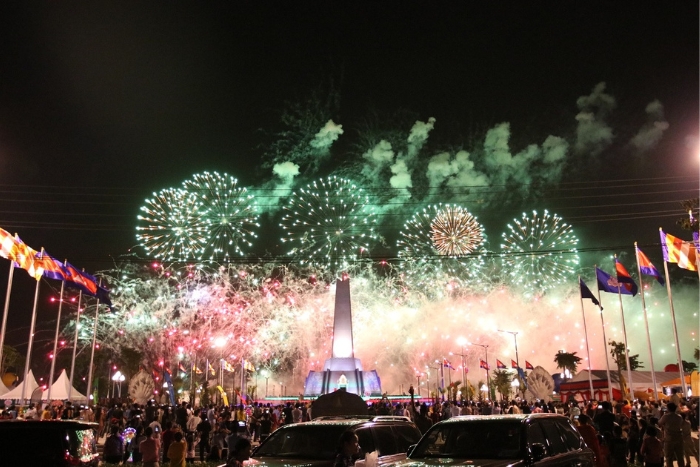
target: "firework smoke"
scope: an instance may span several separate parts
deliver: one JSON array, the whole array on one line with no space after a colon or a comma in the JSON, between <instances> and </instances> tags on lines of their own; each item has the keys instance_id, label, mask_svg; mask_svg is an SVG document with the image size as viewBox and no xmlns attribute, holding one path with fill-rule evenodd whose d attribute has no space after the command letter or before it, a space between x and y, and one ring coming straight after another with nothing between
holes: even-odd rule
<instances>
[{"instance_id":1,"label":"firework smoke","mask_svg":"<svg viewBox=\"0 0 700 467\"><path fill-rule=\"evenodd\" d=\"M663 106L660 101L654 100L648 104L645 110L648 116L648 121L630 141L630 144L641 154L653 149L658 144L662 137L664 132L669 128L669 124L664 120L664 111Z\"/></svg>"},{"instance_id":2,"label":"firework smoke","mask_svg":"<svg viewBox=\"0 0 700 467\"><path fill-rule=\"evenodd\" d=\"M602 82L596 85L590 95L578 97L577 104L580 112L576 117L578 124L576 132L576 138L575 148L577 153L583 154L598 155L612 143L614 137L612 128L606 124L606 118L616 106L616 102L614 97L605 93L606 83Z\"/></svg>"}]
</instances>

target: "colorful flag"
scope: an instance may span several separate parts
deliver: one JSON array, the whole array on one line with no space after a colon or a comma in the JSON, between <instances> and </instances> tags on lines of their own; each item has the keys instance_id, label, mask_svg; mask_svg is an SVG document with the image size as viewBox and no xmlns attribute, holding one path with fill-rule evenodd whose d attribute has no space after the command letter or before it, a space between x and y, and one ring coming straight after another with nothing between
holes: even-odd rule
<instances>
[{"instance_id":1,"label":"colorful flag","mask_svg":"<svg viewBox=\"0 0 700 467\"><path fill-rule=\"evenodd\" d=\"M43 276L51 279L60 280L65 280L66 276L64 265L59 261L54 258L45 251L42 251L35 256L34 267L39 275L39 277Z\"/></svg>"},{"instance_id":2,"label":"colorful flag","mask_svg":"<svg viewBox=\"0 0 700 467\"><path fill-rule=\"evenodd\" d=\"M526 370L534 370L534 368L531 363L530 364L527 360L525 363L525 366Z\"/></svg>"},{"instance_id":3,"label":"colorful flag","mask_svg":"<svg viewBox=\"0 0 700 467\"><path fill-rule=\"evenodd\" d=\"M224 369L229 372L234 372L235 370L235 368L230 363L223 359L222 358L223 368Z\"/></svg>"},{"instance_id":4,"label":"colorful flag","mask_svg":"<svg viewBox=\"0 0 700 467\"><path fill-rule=\"evenodd\" d=\"M443 366L445 366L449 368L454 370L455 369L447 359L443 359Z\"/></svg>"},{"instance_id":5,"label":"colorful flag","mask_svg":"<svg viewBox=\"0 0 700 467\"><path fill-rule=\"evenodd\" d=\"M633 280L629 273L624 266L616 257L615 260L615 264L616 268L617 280L620 284L622 288L626 289L632 296L636 296L638 290L638 286Z\"/></svg>"},{"instance_id":6,"label":"colorful flag","mask_svg":"<svg viewBox=\"0 0 700 467\"><path fill-rule=\"evenodd\" d=\"M3 229L0 228L0 257L13 260L15 255L17 251L17 247L15 239L13 235Z\"/></svg>"},{"instance_id":7,"label":"colorful flag","mask_svg":"<svg viewBox=\"0 0 700 467\"><path fill-rule=\"evenodd\" d=\"M201 369L195 365L193 365L193 368L196 374L201 374L203 373Z\"/></svg>"},{"instance_id":8,"label":"colorful flag","mask_svg":"<svg viewBox=\"0 0 700 467\"><path fill-rule=\"evenodd\" d=\"M215 376L216 374L215 370L212 365L213 364L209 363L209 371L211 375L211 376Z\"/></svg>"},{"instance_id":9,"label":"colorful flag","mask_svg":"<svg viewBox=\"0 0 700 467\"><path fill-rule=\"evenodd\" d=\"M37 252L22 241L19 236L15 235L15 239L16 247L15 249L16 253L12 259L15 263L15 267L18 267L24 269L29 272L33 270L33 265L34 257Z\"/></svg>"},{"instance_id":10,"label":"colorful flag","mask_svg":"<svg viewBox=\"0 0 700 467\"><path fill-rule=\"evenodd\" d=\"M598 289L601 291L612 293L619 293L628 295L632 295L632 292L626 288L618 281L616 277L611 276L602 270L596 267L596 273L597 277ZM635 291L636 294L636 288Z\"/></svg>"},{"instance_id":11,"label":"colorful flag","mask_svg":"<svg viewBox=\"0 0 700 467\"><path fill-rule=\"evenodd\" d=\"M662 285L665 285L665 281L661 274L642 251L641 249L637 248L637 252L639 265L641 273L644 274L655 277L658 282Z\"/></svg>"},{"instance_id":12,"label":"colorful flag","mask_svg":"<svg viewBox=\"0 0 700 467\"><path fill-rule=\"evenodd\" d=\"M487 362L483 360L480 360L480 368L483 369L489 370L489 366Z\"/></svg>"},{"instance_id":13,"label":"colorful flag","mask_svg":"<svg viewBox=\"0 0 700 467\"><path fill-rule=\"evenodd\" d=\"M179 364L178 368L180 372L181 373L186 375L187 373L187 371L185 367L182 362L179 362Z\"/></svg>"},{"instance_id":14,"label":"colorful flag","mask_svg":"<svg viewBox=\"0 0 700 467\"><path fill-rule=\"evenodd\" d=\"M497 359L496 364L497 365L497 369L506 369L506 365L504 363Z\"/></svg>"},{"instance_id":15,"label":"colorful flag","mask_svg":"<svg viewBox=\"0 0 700 467\"><path fill-rule=\"evenodd\" d=\"M511 368L513 369L517 369L518 367L518 366L517 362L511 359Z\"/></svg>"},{"instance_id":16,"label":"colorful flag","mask_svg":"<svg viewBox=\"0 0 700 467\"><path fill-rule=\"evenodd\" d=\"M95 277L83 271L80 271L68 262L64 264L65 279L67 283L66 285L78 288L90 296L97 296L98 285Z\"/></svg>"},{"instance_id":17,"label":"colorful flag","mask_svg":"<svg viewBox=\"0 0 700 467\"><path fill-rule=\"evenodd\" d=\"M246 360L244 360L244 365L243 365L245 370L255 372L256 370L254 366L250 361Z\"/></svg>"},{"instance_id":18,"label":"colorful flag","mask_svg":"<svg viewBox=\"0 0 700 467\"><path fill-rule=\"evenodd\" d=\"M580 286L580 290L581 298L586 299L591 299L594 304L600 307L600 303L583 281L583 280L579 278Z\"/></svg>"},{"instance_id":19,"label":"colorful flag","mask_svg":"<svg viewBox=\"0 0 700 467\"><path fill-rule=\"evenodd\" d=\"M692 242L682 240L664 232L660 228L660 235L663 257L666 262L677 263L679 267L685 269L693 271L697 271L697 251Z\"/></svg>"}]
</instances>

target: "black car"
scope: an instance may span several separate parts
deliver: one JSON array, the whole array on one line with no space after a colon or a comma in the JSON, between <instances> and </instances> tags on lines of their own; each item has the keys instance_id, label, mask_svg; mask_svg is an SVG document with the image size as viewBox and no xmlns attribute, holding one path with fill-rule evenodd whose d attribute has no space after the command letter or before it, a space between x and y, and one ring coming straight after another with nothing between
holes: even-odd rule
<instances>
[{"instance_id":1,"label":"black car","mask_svg":"<svg viewBox=\"0 0 700 467\"><path fill-rule=\"evenodd\" d=\"M0 457L2 465L43 466L61 467L66 466L97 466L99 459L97 451L95 434L98 425L93 423L69 420L17 420L0 420Z\"/></svg>"},{"instance_id":2,"label":"black car","mask_svg":"<svg viewBox=\"0 0 700 467\"><path fill-rule=\"evenodd\" d=\"M568 467L594 467L594 454L587 446L576 429L566 417L554 414L530 414L520 415L462 416L437 423L427 431L418 444L410 449L406 460L395 464L396 467L410 467L420 465L424 467L464 464L494 467L505 466Z\"/></svg>"},{"instance_id":3,"label":"black car","mask_svg":"<svg viewBox=\"0 0 700 467\"><path fill-rule=\"evenodd\" d=\"M250 467L275 467L288 466L331 467L334 463L341 434L346 431L352 431L357 435L361 451L361 460L366 453L377 451L377 465L381 466L405 459L408 448L420 439L420 431L411 421L404 417L379 416L372 418L368 417L364 418L323 417L310 422L284 425L268 437L254 452L251 459L246 464Z\"/></svg>"}]
</instances>

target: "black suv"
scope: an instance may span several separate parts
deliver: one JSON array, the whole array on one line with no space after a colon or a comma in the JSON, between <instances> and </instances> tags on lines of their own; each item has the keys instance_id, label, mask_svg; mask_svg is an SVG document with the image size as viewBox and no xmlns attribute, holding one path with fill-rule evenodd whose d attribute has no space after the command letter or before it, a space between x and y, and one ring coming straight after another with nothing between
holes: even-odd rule
<instances>
[{"instance_id":1,"label":"black suv","mask_svg":"<svg viewBox=\"0 0 700 467\"><path fill-rule=\"evenodd\" d=\"M92 423L69 420L17 420L0 420L0 457L3 465L42 466L98 466L98 461L95 433L99 425Z\"/></svg>"},{"instance_id":2,"label":"black suv","mask_svg":"<svg viewBox=\"0 0 700 467\"><path fill-rule=\"evenodd\" d=\"M417 445L409 450L408 458L395 466L407 467L420 464L425 467L449 464L463 464L486 465L490 467L507 466L568 467L594 467L594 454L586 445L577 430L566 417L554 414L461 416L437 423L425 434Z\"/></svg>"},{"instance_id":3,"label":"black suv","mask_svg":"<svg viewBox=\"0 0 700 467\"><path fill-rule=\"evenodd\" d=\"M281 427L268 437L254 452L251 459L246 464L250 467L264 467L298 466L329 467L333 465L337 452L338 444L341 434L346 431L352 431L357 435L361 451L360 458L364 458L365 453L377 451L377 464L380 466L405 459L408 448L418 442L421 435L417 427L405 417L379 416L371 418L351 417L321 417L309 422L285 425Z\"/></svg>"}]
</instances>

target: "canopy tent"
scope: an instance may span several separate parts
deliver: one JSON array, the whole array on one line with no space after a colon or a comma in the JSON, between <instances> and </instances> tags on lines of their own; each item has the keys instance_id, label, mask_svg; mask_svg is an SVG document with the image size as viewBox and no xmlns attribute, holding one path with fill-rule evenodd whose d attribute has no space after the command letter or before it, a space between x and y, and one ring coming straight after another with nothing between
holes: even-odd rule
<instances>
[{"instance_id":1,"label":"canopy tent","mask_svg":"<svg viewBox=\"0 0 700 467\"><path fill-rule=\"evenodd\" d=\"M2 395L2 398L6 400L18 400L23 398L22 390L23 386L23 382L26 381L26 385L24 397L26 399L30 399L33 393L39 386L35 378L31 369L25 377L23 381L18 384L15 388L8 392Z\"/></svg>"},{"instance_id":2,"label":"canopy tent","mask_svg":"<svg viewBox=\"0 0 700 467\"><path fill-rule=\"evenodd\" d=\"M590 384L588 376L588 370L582 370L572 378L560 384L560 394L563 401L573 398L587 400L591 400L590 389ZM633 371L631 389L635 395L639 393L645 393L653 398L653 385L651 371ZM605 370L592 370L591 375L594 393L592 398L596 400L609 400L609 387L606 372ZM657 392L661 390L663 385L668 381L678 377L678 372L655 372L657 387ZM622 394L620 390L617 370L610 370L610 376L614 399L618 400L622 398Z\"/></svg>"},{"instance_id":3,"label":"canopy tent","mask_svg":"<svg viewBox=\"0 0 700 467\"><path fill-rule=\"evenodd\" d=\"M0 396L1 396L9 392L10 390L10 389L6 387L2 381L0 381Z\"/></svg>"},{"instance_id":4,"label":"canopy tent","mask_svg":"<svg viewBox=\"0 0 700 467\"><path fill-rule=\"evenodd\" d=\"M70 397L68 395L71 391L70 399L73 401L87 401L87 397L80 393L74 388L70 391L70 382L65 369L64 369L51 387L51 400L66 400ZM49 390L47 389L42 392L42 400L48 400Z\"/></svg>"}]
</instances>

